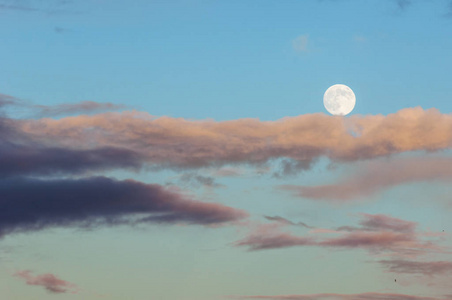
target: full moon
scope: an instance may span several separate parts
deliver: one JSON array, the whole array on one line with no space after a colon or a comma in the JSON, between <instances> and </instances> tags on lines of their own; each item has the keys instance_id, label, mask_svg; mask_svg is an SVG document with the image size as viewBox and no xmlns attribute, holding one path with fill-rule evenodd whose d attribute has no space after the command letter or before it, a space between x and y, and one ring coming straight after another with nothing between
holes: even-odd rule
<instances>
[{"instance_id":1,"label":"full moon","mask_svg":"<svg viewBox=\"0 0 452 300\"><path fill-rule=\"evenodd\" d=\"M356 102L356 98L354 93L353 93L352 89L345 85L341 84L337 84L328 88L325 93L323 99L324 105L327 111L333 115L344 116L350 113L354 108Z\"/></svg>"}]
</instances>

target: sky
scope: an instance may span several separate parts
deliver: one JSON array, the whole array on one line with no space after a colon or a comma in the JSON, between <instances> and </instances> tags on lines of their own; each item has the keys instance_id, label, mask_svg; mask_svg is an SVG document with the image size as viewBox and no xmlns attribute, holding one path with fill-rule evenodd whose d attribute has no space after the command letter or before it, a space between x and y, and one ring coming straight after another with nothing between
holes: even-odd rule
<instances>
[{"instance_id":1,"label":"sky","mask_svg":"<svg viewBox=\"0 0 452 300\"><path fill-rule=\"evenodd\" d=\"M81 0L0 0L0 299L112 299L207 300L226 299L319 300L452 300L452 198L452 101L450 85L452 62L452 2L448 0L259 0L237 1L192 0L157 1ZM345 84L355 92L357 105L348 116L331 116L322 104L325 91L334 84Z\"/></svg>"}]
</instances>

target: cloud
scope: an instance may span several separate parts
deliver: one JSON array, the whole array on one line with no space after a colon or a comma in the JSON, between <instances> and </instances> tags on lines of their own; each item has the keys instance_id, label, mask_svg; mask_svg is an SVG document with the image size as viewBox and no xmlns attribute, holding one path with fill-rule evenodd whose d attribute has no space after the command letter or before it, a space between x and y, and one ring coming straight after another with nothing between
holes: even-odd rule
<instances>
[{"instance_id":1,"label":"cloud","mask_svg":"<svg viewBox=\"0 0 452 300\"><path fill-rule=\"evenodd\" d=\"M54 26L54 32L58 34L62 34L67 33L72 31L73 30L61 27L56 26L55 28Z\"/></svg>"},{"instance_id":2,"label":"cloud","mask_svg":"<svg viewBox=\"0 0 452 300\"><path fill-rule=\"evenodd\" d=\"M210 120L194 121L164 117L154 118L145 113L136 112L106 113L90 116L86 115L59 119L19 120L0 118L0 177L32 175L46 176L68 174L78 174L117 169L129 169L138 170L145 166L153 168L193 169L205 167L219 167L229 164L253 164L257 166L279 159L283 161L282 175L293 174L294 170L309 169L319 157L328 157L333 161L356 161L411 151L431 151L449 149L452 141L452 116L441 113L435 109L427 110L413 107L387 116L356 116L349 118L332 117L321 114L304 115L270 122L248 119L220 122ZM452 176L452 159L444 157L418 159L414 158L399 159L393 162L366 162L363 168L355 174L334 184L315 186L280 186L298 196L307 198L343 201L369 196L392 186L416 181L435 180L450 180ZM186 180L207 186L217 186L212 178L200 175L185 175ZM80 109L76 104L44 110L54 113ZM15 100L9 96L1 98L4 104ZM87 110L102 106L95 105L82 108Z\"/></svg>"},{"instance_id":3,"label":"cloud","mask_svg":"<svg viewBox=\"0 0 452 300\"><path fill-rule=\"evenodd\" d=\"M61 14L74 13L74 11L68 10L68 6L73 3L73 1L65 0L48 0L44 1L34 0L0 0L0 10L8 10L20 12L33 12L49 14Z\"/></svg>"},{"instance_id":4,"label":"cloud","mask_svg":"<svg viewBox=\"0 0 452 300\"><path fill-rule=\"evenodd\" d=\"M395 1L400 9L404 10L405 9L412 4L412 1L410 0L395 0Z\"/></svg>"},{"instance_id":5,"label":"cloud","mask_svg":"<svg viewBox=\"0 0 452 300\"><path fill-rule=\"evenodd\" d=\"M91 101L82 101L78 103L67 103L50 106L42 105L35 105L30 108L36 111L35 115L39 117L53 117L63 115L78 114L95 113L105 111L113 111L123 109L127 106L123 105L120 105L107 102L106 103L102 103ZM61 33L61 27L58 32Z\"/></svg>"},{"instance_id":6,"label":"cloud","mask_svg":"<svg viewBox=\"0 0 452 300\"><path fill-rule=\"evenodd\" d=\"M395 186L412 182L435 181L439 182L444 181L449 182L452 178L452 159L447 157L424 157L420 158L399 158L395 160L370 162L360 165L359 171L334 184L315 186L308 186L286 185L280 186L281 189L292 191L294 195L305 198L343 201L366 197Z\"/></svg>"},{"instance_id":7,"label":"cloud","mask_svg":"<svg viewBox=\"0 0 452 300\"><path fill-rule=\"evenodd\" d=\"M139 170L145 161L143 156L131 149L114 147L102 147L86 149L76 149L62 146L48 145L43 144L40 139L34 139L14 127L14 121L6 118L0 117L0 178L16 176L30 176L28 175L51 176L69 174L83 174L87 172L111 170L114 169L124 169Z\"/></svg>"},{"instance_id":8,"label":"cloud","mask_svg":"<svg viewBox=\"0 0 452 300\"><path fill-rule=\"evenodd\" d=\"M0 140L0 178L15 176L31 175L52 176L66 174L82 174L87 172L111 170L116 168L138 170L142 165L142 158L136 153L130 150L111 147L107 147L89 150L73 150L61 148L50 148L37 146L34 148L30 145L26 147L20 145L2 142Z\"/></svg>"},{"instance_id":9,"label":"cloud","mask_svg":"<svg viewBox=\"0 0 452 300\"><path fill-rule=\"evenodd\" d=\"M241 247L247 247L251 251L292 247L297 246L311 246L328 248L363 249L368 251L373 254L385 253L390 255L408 257L417 256L432 251L441 252L443 249L431 241L421 241L419 233L415 231L416 223L399 219L384 215L379 215L361 214L362 219L359 227L348 227L349 229L343 231L335 230L324 230L316 229L312 230L310 235L306 236L298 236L291 233L282 231L281 228L288 223L280 222L277 224L268 224L260 225L252 230L246 237L236 242L235 245ZM321 238L311 235L320 233L331 233L339 236Z\"/></svg>"},{"instance_id":10,"label":"cloud","mask_svg":"<svg viewBox=\"0 0 452 300\"><path fill-rule=\"evenodd\" d=\"M92 178L50 180L28 179L23 178L5 179L0 181L0 236L18 232L39 230L56 226L70 226L87 227L142 224L150 223L187 224L195 224L207 226L224 224L242 219L248 216L246 212L219 204L196 201L189 198L177 191L168 189L156 184L146 184L131 180L120 181L103 177L90 177Z\"/></svg>"},{"instance_id":11,"label":"cloud","mask_svg":"<svg viewBox=\"0 0 452 300\"><path fill-rule=\"evenodd\" d=\"M448 8L448 10L446 14L444 15L448 18L452 18L452 1L449 1Z\"/></svg>"},{"instance_id":12,"label":"cloud","mask_svg":"<svg viewBox=\"0 0 452 300\"><path fill-rule=\"evenodd\" d=\"M34 276L31 271L27 270L22 270L24 271L19 271L14 274L15 277L25 280L27 285L32 285L41 286L45 288L48 292L53 293L71 293L75 294L79 292L79 288L74 284L67 281L61 279L54 275L49 273L47 274L38 275Z\"/></svg>"},{"instance_id":13,"label":"cloud","mask_svg":"<svg viewBox=\"0 0 452 300\"><path fill-rule=\"evenodd\" d=\"M116 104L108 102L82 101L75 103L67 103L52 105L41 105L33 104L24 100L5 94L0 94L0 108L7 106L16 106L28 110L33 117L43 118L41 117L53 117L65 115L82 114L89 114L110 111L115 111L125 109L127 106L120 104ZM56 27L55 31L59 33L64 33L65 29Z\"/></svg>"},{"instance_id":14,"label":"cloud","mask_svg":"<svg viewBox=\"0 0 452 300\"><path fill-rule=\"evenodd\" d=\"M215 188L219 187L223 187L223 185L216 182L214 177L199 175L199 174L192 172L188 172L190 173L184 173L179 177L179 181L183 183L188 184L195 187L199 187L199 186Z\"/></svg>"},{"instance_id":15,"label":"cloud","mask_svg":"<svg viewBox=\"0 0 452 300\"><path fill-rule=\"evenodd\" d=\"M417 224L416 222L408 221L381 214L374 214L376 215L361 213L362 219L359 223L360 223L362 229L369 231L389 230L394 232L407 233L407 234L415 232Z\"/></svg>"},{"instance_id":16,"label":"cloud","mask_svg":"<svg viewBox=\"0 0 452 300\"><path fill-rule=\"evenodd\" d=\"M386 116L354 116L346 118L321 114L311 114L265 122L254 119L241 119L230 121L217 122L212 120L196 121L165 117L155 118L146 113L138 112L106 113L90 116L78 116L59 119L15 120L14 125L16 129L42 142L74 149L109 146L129 149L143 154L150 165L163 168L195 168L242 163L257 165L281 158L287 158L301 163L309 167L314 160L320 157L327 157L334 161L356 161L413 151L436 151L450 148L452 140L452 116L433 109L411 108Z\"/></svg>"},{"instance_id":17,"label":"cloud","mask_svg":"<svg viewBox=\"0 0 452 300\"><path fill-rule=\"evenodd\" d=\"M260 299L283 300L445 300L451 298L445 297L433 297L415 296L403 294L387 293L371 293L349 294L344 294L325 293L321 294L315 294L293 295L285 295L265 296L261 295L253 296L246 296L230 297L236 299Z\"/></svg>"},{"instance_id":18,"label":"cloud","mask_svg":"<svg viewBox=\"0 0 452 300\"><path fill-rule=\"evenodd\" d=\"M291 159L285 159L280 162L279 170L273 173L273 177L278 178L285 178L285 177L297 175L300 171L309 169L313 166L315 162L314 159L309 160L305 161L298 161Z\"/></svg>"},{"instance_id":19,"label":"cloud","mask_svg":"<svg viewBox=\"0 0 452 300\"><path fill-rule=\"evenodd\" d=\"M19 99L15 98L15 97L4 94L0 94L0 108L1 108L8 105L17 105L19 103Z\"/></svg>"},{"instance_id":20,"label":"cloud","mask_svg":"<svg viewBox=\"0 0 452 300\"><path fill-rule=\"evenodd\" d=\"M300 221L296 223L289 220L285 218L278 216L264 216L267 220L279 222L287 225L300 226L311 229L314 228L304 223Z\"/></svg>"},{"instance_id":21,"label":"cloud","mask_svg":"<svg viewBox=\"0 0 452 300\"><path fill-rule=\"evenodd\" d=\"M227 167L225 167L214 171L212 175L216 177L236 177L242 175L242 170L235 168Z\"/></svg>"},{"instance_id":22,"label":"cloud","mask_svg":"<svg viewBox=\"0 0 452 300\"><path fill-rule=\"evenodd\" d=\"M243 246L248 247L248 250L253 251L271 249L284 248L298 246L312 246L316 244L315 240L310 237L301 237L293 235L292 234L280 231L281 224L262 224L264 225L259 225L246 237L236 242L234 246L243 247Z\"/></svg>"},{"instance_id":23,"label":"cloud","mask_svg":"<svg viewBox=\"0 0 452 300\"><path fill-rule=\"evenodd\" d=\"M309 35L301 35L297 37L292 41L292 45L295 51L298 52L307 52L308 50L309 39Z\"/></svg>"},{"instance_id":24,"label":"cloud","mask_svg":"<svg viewBox=\"0 0 452 300\"><path fill-rule=\"evenodd\" d=\"M35 12L40 10L38 9L26 6L17 5L11 4L13 5L4 4L0 3L0 10L9 10L27 12Z\"/></svg>"},{"instance_id":25,"label":"cloud","mask_svg":"<svg viewBox=\"0 0 452 300\"><path fill-rule=\"evenodd\" d=\"M418 274L428 276L434 276L441 275L452 274L452 262L446 261L428 261L424 262L420 261L398 260L382 260L378 262L381 264L390 272L402 274Z\"/></svg>"},{"instance_id":26,"label":"cloud","mask_svg":"<svg viewBox=\"0 0 452 300\"><path fill-rule=\"evenodd\" d=\"M422 244L418 242L416 237L412 235L406 235L406 234L388 231L374 232L361 231L359 232L354 232L345 234L337 238L330 238L320 242L316 245L328 247L347 248L365 248L372 252L384 252L382 251L398 252L402 253L406 249L410 249L410 251L423 250L431 248L428 244Z\"/></svg>"},{"instance_id":27,"label":"cloud","mask_svg":"<svg viewBox=\"0 0 452 300\"><path fill-rule=\"evenodd\" d=\"M399 9L403 11L405 10L412 5L416 1L410 0L393 0L397 5ZM452 17L452 1L449 0L447 3L447 7L446 14L443 16L450 18L448 17ZM418 1L416 2L421 2L425 3L428 1Z\"/></svg>"}]
</instances>

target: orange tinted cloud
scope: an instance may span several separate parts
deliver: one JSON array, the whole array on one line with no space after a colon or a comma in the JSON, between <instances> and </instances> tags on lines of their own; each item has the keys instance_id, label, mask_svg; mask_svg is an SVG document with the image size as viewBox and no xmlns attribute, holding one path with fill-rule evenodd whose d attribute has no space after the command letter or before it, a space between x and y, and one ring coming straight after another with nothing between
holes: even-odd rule
<instances>
[{"instance_id":1,"label":"orange tinted cloud","mask_svg":"<svg viewBox=\"0 0 452 300\"><path fill-rule=\"evenodd\" d=\"M390 115L339 117L329 116L320 113L280 119L276 121L262 121L255 119L242 119L219 122L212 120L197 121L178 118L161 117L157 118L142 112L107 113L90 116L80 116L63 118L58 120L48 119L15 121L15 127L25 133L48 144L76 148L89 148L110 146L130 149L142 153L150 164L163 167L191 167L216 166L231 163L260 163L279 158L287 158L297 161L297 168L309 168L314 160L324 155L334 161L353 161L418 150L431 151L449 148L452 141L452 116L433 109L425 110L419 107L405 109Z\"/></svg>"}]
</instances>

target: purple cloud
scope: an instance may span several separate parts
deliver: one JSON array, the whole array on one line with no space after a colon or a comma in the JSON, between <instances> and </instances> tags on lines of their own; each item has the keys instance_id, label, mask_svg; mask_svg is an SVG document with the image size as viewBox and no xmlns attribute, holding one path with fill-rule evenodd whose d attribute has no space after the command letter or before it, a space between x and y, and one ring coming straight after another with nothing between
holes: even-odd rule
<instances>
[{"instance_id":1,"label":"purple cloud","mask_svg":"<svg viewBox=\"0 0 452 300\"><path fill-rule=\"evenodd\" d=\"M144 223L195 224L207 226L218 225L240 220L248 216L246 212L219 204L213 203L206 203L190 199L179 192L154 184L146 184L131 180L120 181L103 177L93 177L81 179L44 180L17 178L0 180L0 236L17 232L40 230L48 227L61 226L73 226L90 227L103 225L107 226Z\"/></svg>"}]
</instances>

